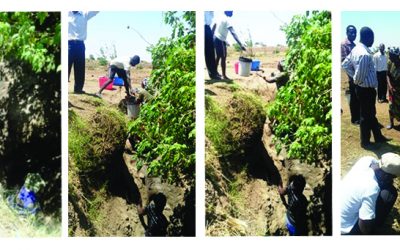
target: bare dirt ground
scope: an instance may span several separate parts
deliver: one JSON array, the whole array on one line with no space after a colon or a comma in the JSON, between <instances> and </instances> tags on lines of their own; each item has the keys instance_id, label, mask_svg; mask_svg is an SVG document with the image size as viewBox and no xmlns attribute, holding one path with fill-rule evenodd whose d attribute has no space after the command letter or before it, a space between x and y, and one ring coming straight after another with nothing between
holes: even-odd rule
<instances>
[{"instance_id":1,"label":"bare dirt ground","mask_svg":"<svg viewBox=\"0 0 400 250\"><path fill-rule=\"evenodd\" d=\"M148 205L148 196L154 193L161 192L167 197L167 204L163 212L169 221L174 220L177 215L174 209L183 204L184 200L184 189L163 182L158 178L152 178L146 176L145 170L138 172L133 157L134 152L127 141L123 156L124 166L123 171L118 176L114 178L113 190L108 193L98 212L100 217L96 223L96 232L97 236L144 236L144 229L139 220L136 205L131 201L132 197L127 197L127 193L135 196L140 196L144 205ZM86 66L84 91L87 93L79 95L73 93L73 87L74 79L72 70L69 85L69 107L81 116L87 118L94 114L96 107L87 99L99 90L98 77L107 75L107 66L100 67L94 61L88 61ZM131 69L131 79L132 87L140 87L140 84L143 79L150 76L151 70L151 65L143 61L139 66ZM125 98L125 91L124 87L114 87L114 90L104 90L102 98L106 103L116 107L121 100ZM81 233L77 233L84 235L85 231ZM134 200L138 197L133 197Z\"/></svg>"},{"instance_id":2,"label":"bare dirt ground","mask_svg":"<svg viewBox=\"0 0 400 250\"><path fill-rule=\"evenodd\" d=\"M229 215L226 226L234 228L238 235L288 235L285 223L285 216L286 210L279 196L276 185L271 185L268 180L263 179L256 175L248 175L240 173L235 177L241 180L239 193L234 198L230 197L230 201L219 197L220 208L215 209L221 214L216 216L225 217L224 208L228 207L226 203L231 202L235 203L236 211L233 211L234 216ZM206 69L204 72L205 76L205 94L211 96L216 101L222 105L226 104L232 97L233 93L232 88L248 91L259 95L266 104L273 101L277 92L276 85L266 83L259 74L269 76L272 72L277 71L276 67L278 62L285 57L285 53L284 48L266 47L268 48L260 48L255 50L256 58L261 61L261 68L265 73L251 71L250 77L243 77L234 73L234 64L238 59L240 54L228 49L227 70L227 75L232 81L217 81L209 80ZM307 180L307 184L304 193L310 203L314 188L318 185L316 180L321 179L317 177L323 175L323 169L317 169L302 165L295 161L285 161L285 152L278 155L272 142L270 133L266 131L267 123L264 127L263 144L269 155L276 164L282 175L286 175L292 173L303 174ZM217 230L225 231L223 228L209 228L206 234L213 235L218 235ZM286 167L282 167L282 161L286 162ZM220 65L217 70L221 73Z\"/></svg>"},{"instance_id":3,"label":"bare dirt ground","mask_svg":"<svg viewBox=\"0 0 400 250\"><path fill-rule=\"evenodd\" d=\"M342 69L341 76L341 106L342 110L341 121L341 174L342 179L360 157L369 155L378 158L383 154L389 152L400 153L400 128L399 123L395 121L395 128L390 130L384 128L389 124L388 103L380 103L376 102L376 116L379 122L383 127L381 131L385 137L391 138L392 140L384 144L377 144L375 150L366 150L360 147L360 135L359 126L352 125L350 121L350 114L348 101L344 91L348 88L347 75ZM399 212L400 206L400 199L397 200L394 207L391 212L390 217L386 221L384 227L379 233L386 234L400 234L400 216ZM399 190L400 186L400 181L395 179L395 185ZM371 141L373 142L373 137Z\"/></svg>"}]
</instances>

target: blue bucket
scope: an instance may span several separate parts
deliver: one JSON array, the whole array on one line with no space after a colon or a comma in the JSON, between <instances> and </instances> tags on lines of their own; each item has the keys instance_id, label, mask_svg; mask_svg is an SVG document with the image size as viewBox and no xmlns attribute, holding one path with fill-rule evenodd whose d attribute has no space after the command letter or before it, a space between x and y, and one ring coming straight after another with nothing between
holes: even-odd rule
<instances>
[{"instance_id":1,"label":"blue bucket","mask_svg":"<svg viewBox=\"0 0 400 250\"><path fill-rule=\"evenodd\" d=\"M251 71L257 71L259 70L260 62L259 60L253 60L251 64Z\"/></svg>"},{"instance_id":2,"label":"blue bucket","mask_svg":"<svg viewBox=\"0 0 400 250\"><path fill-rule=\"evenodd\" d=\"M114 86L124 86L124 82L122 78L116 77L115 76L113 83Z\"/></svg>"}]
</instances>

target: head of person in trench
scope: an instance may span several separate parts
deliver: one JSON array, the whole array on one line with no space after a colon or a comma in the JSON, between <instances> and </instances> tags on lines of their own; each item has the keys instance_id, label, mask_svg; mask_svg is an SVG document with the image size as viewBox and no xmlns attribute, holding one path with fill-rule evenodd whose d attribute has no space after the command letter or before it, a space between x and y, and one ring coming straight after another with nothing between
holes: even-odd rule
<instances>
[{"instance_id":1,"label":"head of person in trench","mask_svg":"<svg viewBox=\"0 0 400 250\"><path fill-rule=\"evenodd\" d=\"M281 72L285 71L285 60L283 59L279 61L277 65L277 69Z\"/></svg>"},{"instance_id":2,"label":"head of person in trench","mask_svg":"<svg viewBox=\"0 0 400 250\"><path fill-rule=\"evenodd\" d=\"M152 198L153 201L155 205L156 210L160 213L163 211L166 205L166 200L167 202L166 196L162 193L156 193Z\"/></svg>"},{"instance_id":3,"label":"head of person in trench","mask_svg":"<svg viewBox=\"0 0 400 250\"><path fill-rule=\"evenodd\" d=\"M304 190L306 183L305 179L303 175L293 175L289 177L289 185L292 185L292 189L294 193L299 194L301 194Z\"/></svg>"},{"instance_id":4,"label":"head of person in trench","mask_svg":"<svg viewBox=\"0 0 400 250\"><path fill-rule=\"evenodd\" d=\"M379 184L379 186L384 187L393 182L393 179L400 176L400 155L393 153L386 153L381 156L381 158L379 162L379 168L375 168L375 174Z\"/></svg>"}]
</instances>

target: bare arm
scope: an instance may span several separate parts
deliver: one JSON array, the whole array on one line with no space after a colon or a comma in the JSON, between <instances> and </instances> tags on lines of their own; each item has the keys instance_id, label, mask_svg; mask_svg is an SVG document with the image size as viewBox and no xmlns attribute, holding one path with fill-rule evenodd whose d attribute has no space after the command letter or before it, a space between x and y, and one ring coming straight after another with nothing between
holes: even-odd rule
<instances>
[{"instance_id":1,"label":"bare arm","mask_svg":"<svg viewBox=\"0 0 400 250\"><path fill-rule=\"evenodd\" d=\"M286 201L285 196L287 193L287 192L286 188L284 188L282 183L281 181L278 185L278 190L279 194L284 206L287 208L287 206L288 206Z\"/></svg>"},{"instance_id":2,"label":"bare arm","mask_svg":"<svg viewBox=\"0 0 400 250\"><path fill-rule=\"evenodd\" d=\"M241 47L242 50L246 50L244 46L243 46L233 28L234 27L230 27L228 28L231 33L233 37L236 41Z\"/></svg>"}]
</instances>

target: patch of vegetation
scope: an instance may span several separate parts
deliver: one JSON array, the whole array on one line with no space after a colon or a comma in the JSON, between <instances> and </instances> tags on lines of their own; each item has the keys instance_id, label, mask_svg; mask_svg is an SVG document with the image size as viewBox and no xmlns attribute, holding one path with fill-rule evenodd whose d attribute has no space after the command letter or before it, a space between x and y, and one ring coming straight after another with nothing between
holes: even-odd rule
<instances>
[{"instance_id":1,"label":"patch of vegetation","mask_svg":"<svg viewBox=\"0 0 400 250\"><path fill-rule=\"evenodd\" d=\"M8 195L17 193L17 190L4 190L0 184L0 236L3 237L61 237L61 221L44 215L40 212L34 215L26 216L19 215L16 211L9 207L6 199Z\"/></svg>"},{"instance_id":2,"label":"patch of vegetation","mask_svg":"<svg viewBox=\"0 0 400 250\"><path fill-rule=\"evenodd\" d=\"M263 125L266 118L264 107L260 99L255 95L243 92L236 92L227 107L221 107L210 97L206 96L206 120L205 125L206 135L210 140L217 151L219 155L226 156L241 153L246 147L250 146L255 138L259 139L262 133Z\"/></svg>"},{"instance_id":3,"label":"patch of vegetation","mask_svg":"<svg viewBox=\"0 0 400 250\"><path fill-rule=\"evenodd\" d=\"M69 110L69 154L78 172L93 172L104 171L106 165L115 153L122 151L127 136L126 125L126 118L122 113L114 109L103 106L97 108L95 115L92 116L89 121L85 121L81 118L73 111Z\"/></svg>"},{"instance_id":4,"label":"patch of vegetation","mask_svg":"<svg viewBox=\"0 0 400 250\"><path fill-rule=\"evenodd\" d=\"M150 176L158 176L170 183L179 184L185 183L193 184L195 179L195 102L195 36L196 32L195 23L195 12L187 11L180 15L176 12L166 12L164 18L165 23L171 25L173 34L168 38L161 38L157 44L149 49L152 55L153 68L149 84L150 92L157 93L154 98L141 108L139 116L130 126L130 133L142 139L137 146L137 167L141 168L144 164L148 166L147 171Z\"/></svg>"},{"instance_id":5,"label":"patch of vegetation","mask_svg":"<svg viewBox=\"0 0 400 250\"><path fill-rule=\"evenodd\" d=\"M286 148L289 157L299 159L311 163L317 162L321 156L329 159L332 139L331 118L332 114L331 93L331 14L327 11L315 12L294 16L289 24L283 27L287 37L288 51L286 57L286 69L291 75L289 83L280 89L274 103L269 109L268 115L272 122L272 128L277 138L277 149Z\"/></svg>"}]
</instances>

